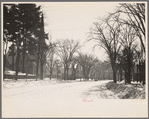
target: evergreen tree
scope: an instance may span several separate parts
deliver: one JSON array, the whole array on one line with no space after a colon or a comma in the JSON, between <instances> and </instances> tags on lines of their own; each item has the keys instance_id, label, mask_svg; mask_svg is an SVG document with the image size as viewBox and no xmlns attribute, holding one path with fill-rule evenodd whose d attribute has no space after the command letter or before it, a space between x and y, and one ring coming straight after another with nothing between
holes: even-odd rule
<instances>
[{"instance_id":1,"label":"evergreen tree","mask_svg":"<svg viewBox=\"0 0 149 119\"><path fill-rule=\"evenodd\" d=\"M36 53L39 49L40 50L39 53L41 58L40 59L42 58L42 61L43 62L44 59L43 58L45 56L42 56L44 51L45 45L46 47L45 38L44 27L43 16L42 12L40 10L40 6L38 7L34 4L8 4L4 4L4 44L8 38L10 39L9 42L10 40L13 44L12 52L14 52L14 47L18 48L17 49L16 54L16 62L15 66L16 72L16 79L15 77L16 81L18 77L18 71L19 71L18 67L20 59L20 54L23 54L23 61L22 68L22 72L25 72L25 56L27 50L30 53L34 53L34 50ZM43 73L43 63L42 63L41 64L41 76ZM14 58L13 56L12 67L12 71L14 68Z\"/></svg>"}]
</instances>

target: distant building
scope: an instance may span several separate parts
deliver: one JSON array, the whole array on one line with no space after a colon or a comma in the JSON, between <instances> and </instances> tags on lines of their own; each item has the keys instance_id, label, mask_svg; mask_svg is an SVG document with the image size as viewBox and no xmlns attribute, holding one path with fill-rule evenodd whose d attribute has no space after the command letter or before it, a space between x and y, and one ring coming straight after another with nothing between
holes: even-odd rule
<instances>
[{"instance_id":1,"label":"distant building","mask_svg":"<svg viewBox=\"0 0 149 119\"><path fill-rule=\"evenodd\" d=\"M24 67L25 65L25 73L28 72L30 74L36 74L36 68L37 64L36 63L36 58L37 60L36 56L29 54L26 53L25 56L24 64L25 62ZM8 51L7 56L7 61L9 66L7 66L7 68L12 69L11 66L12 68L12 59L14 55L14 70L16 70L15 63L16 65L16 53L14 54L13 55L12 51ZM19 69L19 72L23 71L22 70L23 59L23 55L24 54L20 53L20 57L19 66L18 65Z\"/></svg>"},{"instance_id":2,"label":"distant building","mask_svg":"<svg viewBox=\"0 0 149 119\"><path fill-rule=\"evenodd\" d=\"M25 73L34 74L36 74L36 68L37 66L36 61L37 57L33 55L29 54L26 53L25 56L25 61L24 59L25 66L24 64L25 68ZM23 56L21 52L20 56L19 69L19 71L22 71L23 66L22 68L23 64L22 66L23 62Z\"/></svg>"}]
</instances>

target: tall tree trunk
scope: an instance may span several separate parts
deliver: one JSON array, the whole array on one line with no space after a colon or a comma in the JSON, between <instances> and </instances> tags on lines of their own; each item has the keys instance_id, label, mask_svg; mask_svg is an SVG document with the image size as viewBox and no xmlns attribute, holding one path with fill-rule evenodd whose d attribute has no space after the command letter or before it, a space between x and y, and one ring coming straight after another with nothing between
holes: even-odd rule
<instances>
[{"instance_id":1,"label":"tall tree trunk","mask_svg":"<svg viewBox=\"0 0 149 119\"><path fill-rule=\"evenodd\" d=\"M23 56L22 69L22 73L25 73L25 64L26 52L26 39L24 37L23 42Z\"/></svg>"},{"instance_id":2,"label":"tall tree trunk","mask_svg":"<svg viewBox=\"0 0 149 119\"><path fill-rule=\"evenodd\" d=\"M137 84L139 80L138 75L139 71L138 64L136 65L137 67L137 75L136 73L137 79Z\"/></svg>"},{"instance_id":3,"label":"tall tree trunk","mask_svg":"<svg viewBox=\"0 0 149 119\"><path fill-rule=\"evenodd\" d=\"M122 66L120 66L120 71L119 69L120 77L120 81L122 81Z\"/></svg>"},{"instance_id":4,"label":"tall tree trunk","mask_svg":"<svg viewBox=\"0 0 149 119\"><path fill-rule=\"evenodd\" d=\"M53 65L53 58L51 58L50 63L50 80L52 78L53 68L54 68ZM58 72L58 64L57 66L57 74Z\"/></svg>"},{"instance_id":5,"label":"tall tree trunk","mask_svg":"<svg viewBox=\"0 0 149 119\"><path fill-rule=\"evenodd\" d=\"M6 55L4 55L4 57L3 62L4 60L3 69L3 77L4 75L3 79L4 81L5 77L5 69L6 65L5 67L6 63Z\"/></svg>"},{"instance_id":6,"label":"tall tree trunk","mask_svg":"<svg viewBox=\"0 0 149 119\"><path fill-rule=\"evenodd\" d=\"M39 44L40 60L40 68L41 70L40 71L41 79L43 79L43 69L44 61L42 60L46 60L44 58L44 52L43 45L45 42L45 38L44 25L44 19L43 14L42 12L41 25L41 30L40 28L41 33L40 40L41 40Z\"/></svg>"},{"instance_id":7,"label":"tall tree trunk","mask_svg":"<svg viewBox=\"0 0 149 119\"><path fill-rule=\"evenodd\" d=\"M131 57L130 50L127 57L127 64L128 62L127 66L128 64L127 68L128 67L127 69L128 73L127 71L127 75L128 79L127 77L127 83L130 84L131 82L131 67L132 69L131 64Z\"/></svg>"},{"instance_id":8,"label":"tall tree trunk","mask_svg":"<svg viewBox=\"0 0 149 119\"><path fill-rule=\"evenodd\" d=\"M114 61L113 62L113 58L110 58L111 62L111 65L113 73L113 82L116 83L117 82L116 75L117 71L116 73L116 65Z\"/></svg>"},{"instance_id":9,"label":"tall tree trunk","mask_svg":"<svg viewBox=\"0 0 149 119\"><path fill-rule=\"evenodd\" d=\"M51 81L53 71L51 67L50 70L50 79Z\"/></svg>"},{"instance_id":10,"label":"tall tree trunk","mask_svg":"<svg viewBox=\"0 0 149 119\"><path fill-rule=\"evenodd\" d=\"M12 71L14 71L14 60L15 56L14 53L15 45L14 47L14 42L13 40L12 51L12 55L13 53L12 58Z\"/></svg>"},{"instance_id":11,"label":"tall tree trunk","mask_svg":"<svg viewBox=\"0 0 149 119\"><path fill-rule=\"evenodd\" d=\"M72 68L71 79L72 81L74 77L74 68Z\"/></svg>"},{"instance_id":12,"label":"tall tree trunk","mask_svg":"<svg viewBox=\"0 0 149 119\"><path fill-rule=\"evenodd\" d=\"M68 80L68 73L69 67L67 65L66 72L66 80Z\"/></svg>"},{"instance_id":13,"label":"tall tree trunk","mask_svg":"<svg viewBox=\"0 0 149 119\"><path fill-rule=\"evenodd\" d=\"M17 51L16 64L16 71L15 80L19 79L18 78L19 65L20 57L20 50L19 46L21 45L17 46Z\"/></svg>"},{"instance_id":14,"label":"tall tree trunk","mask_svg":"<svg viewBox=\"0 0 149 119\"><path fill-rule=\"evenodd\" d=\"M39 55L37 61L36 74L36 80L37 82L38 75L39 63Z\"/></svg>"},{"instance_id":15,"label":"tall tree trunk","mask_svg":"<svg viewBox=\"0 0 149 119\"><path fill-rule=\"evenodd\" d=\"M58 63L57 65L57 80L58 78Z\"/></svg>"},{"instance_id":16,"label":"tall tree trunk","mask_svg":"<svg viewBox=\"0 0 149 119\"><path fill-rule=\"evenodd\" d=\"M6 64L7 59L6 58L6 54L8 45L8 41L7 40L5 46L6 44L5 51L4 49L4 45L3 47L3 51L4 51L3 55L4 57L3 62L4 60L3 69L3 76L4 76ZM4 81L5 76L3 79Z\"/></svg>"},{"instance_id":17,"label":"tall tree trunk","mask_svg":"<svg viewBox=\"0 0 149 119\"><path fill-rule=\"evenodd\" d=\"M116 73L116 67L114 63L111 63L112 68L113 72L113 82L116 83L117 81L117 79L116 76L117 78Z\"/></svg>"},{"instance_id":18,"label":"tall tree trunk","mask_svg":"<svg viewBox=\"0 0 149 119\"><path fill-rule=\"evenodd\" d=\"M74 71L74 79L72 80L76 80L76 68Z\"/></svg>"},{"instance_id":19,"label":"tall tree trunk","mask_svg":"<svg viewBox=\"0 0 149 119\"><path fill-rule=\"evenodd\" d=\"M42 60L40 60L40 64L41 68L40 66L41 71L40 69L41 73L40 71L41 79L42 81L43 79L43 64Z\"/></svg>"},{"instance_id":20,"label":"tall tree trunk","mask_svg":"<svg viewBox=\"0 0 149 119\"><path fill-rule=\"evenodd\" d=\"M68 68L66 68L66 80L68 80Z\"/></svg>"},{"instance_id":21,"label":"tall tree trunk","mask_svg":"<svg viewBox=\"0 0 149 119\"><path fill-rule=\"evenodd\" d=\"M127 69L125 69L125 84L127 84Z\"/></svg>"},{"instance_id":22,"label":"tall tree trunk","mask_svg":"<svg viewBox=\"0 0 149 119\"><path fill-rule=\"evenodd\" d=\"M50 76L49 77L51 81L52 76L51 65L50 68Z\"/></svg>"},{"instance_id":23,"label":"tall tree trunk","mask_svg":"<svg viewBox=\"0 0 149 119\"><path fill-rule=\"evenodd\" d=\"M64 66L64 80L66 80L66 66Z\"/></svg>"},{"instance_id":24,"label":"tall tree trunk","mask_svg":"<svg viewBox=\"0 0 149 119\"><path fill-rule=\"evenodd\" d=\"M127 83L130 84L131 84L131 68L129 66L128 71L127 78L128 76L127 80Z\"/></svg>"},{"instance_id":25,"label":"tall tree trunk","mask_svg":"<svg viewBox=\"0 0 149 119\"><path fill-rule=\"evenodd\" d=\"M4 60L3 66L3 77L4 76L5 73L5 65L6 59L4 53L3 55L3 62ZM4 80L5 77L2 78L4 79L2 80Z\"/></svg>"},{"instance_id":26,"label":"tall tree trunk","mask_svg":"<svg viewBox=\"0 0 149 119\"><path fill-rule=\"evenodd\" d=\"M117 82L116 77L116 72L114 68L113 73L113 80L115 84Z\"/></svg>"},{"instance_id":27,"label":"tall tree trunk","mask_svg":"<svg viewBox=\"0 0 149 119\"><path fill-rule=\"evenodd\" d=\"M83 77L86 81L86 77L85 68L83 68Z\"/></svg>"}]
</instances>

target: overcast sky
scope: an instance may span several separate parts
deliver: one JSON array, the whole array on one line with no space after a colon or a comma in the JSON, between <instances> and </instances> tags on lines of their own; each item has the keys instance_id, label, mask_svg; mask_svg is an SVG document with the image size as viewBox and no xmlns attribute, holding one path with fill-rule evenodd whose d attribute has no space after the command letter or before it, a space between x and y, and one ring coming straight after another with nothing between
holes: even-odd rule
<instances>
[{"instance_id":1,"label":"overcast sky","mask_svg":"<svg viewBox=\"0 0 149 119\"><path fill-rule=\"evenodd\" d=\"M83 45L82 49L81 50L82 52L87 53L93 54L98 57L102 61L107 59L107 57L105 54L104 50L97 48L93 51L92 49L95 44L95 43L92 42L86 43L85 42L88 36L89 31L93 24L93 22L96 22L98 17L105 17L107 16L109 12L113 12L116 7L117 4L118 6L118 3L110 2L45 2L41 3L37 3L42 5L42 10L44 14L45 22L45 31L51 35L52 37L52 41L56 41L58 39L71 39L80 41L81 45Z\"/></svg>"}]
</instances>

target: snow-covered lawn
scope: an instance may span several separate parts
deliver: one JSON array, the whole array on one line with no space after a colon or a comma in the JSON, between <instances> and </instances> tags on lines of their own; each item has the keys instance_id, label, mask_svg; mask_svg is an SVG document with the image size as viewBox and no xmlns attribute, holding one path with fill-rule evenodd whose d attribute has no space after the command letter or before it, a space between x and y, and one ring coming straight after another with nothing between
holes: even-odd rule
<instances>
[{"instance_id":1,"label":"snow-covered lawn","mask_svg":"<svg viewBox=\"0 0 149 119\"><path fill-rule=\"evenodd\" d=\"M6 73L4 74L9 75L15 75L17 73L14 71L8 70L4 72ZM25 77L26 73L18 72L18 75L24 75ZM28 74L28 76L36 76L33 74Z\"/></svg>"},{"instance_id":2,"label":"snow-covered lawn","mask_svg":"<svg viewBox=\"0 0 149 119\"><path fill-rule=\"evenodd\" d=\"M5 79L5 81L3 81L3 89L17 88L20 87L21 88L25 86L25 87L32 86L47 85L57 84L62 83L70 83L77 82L77 79L76 81L72 80L60 80L54 79L54 78L50 80L49 78L44 78L43 80L37 79L37 82L36 79L18 79L17 81L13 79L14 80L10 79Z\"/></svg>"}]
</instances>

